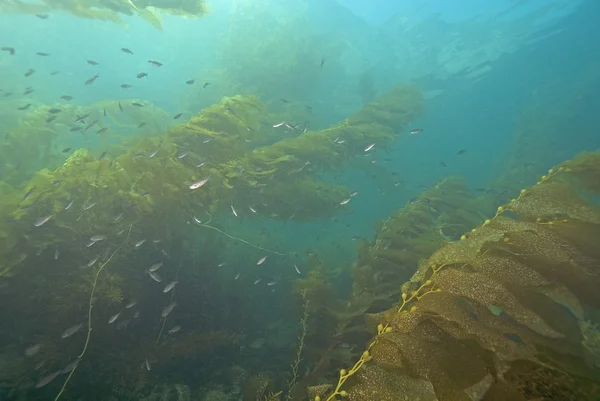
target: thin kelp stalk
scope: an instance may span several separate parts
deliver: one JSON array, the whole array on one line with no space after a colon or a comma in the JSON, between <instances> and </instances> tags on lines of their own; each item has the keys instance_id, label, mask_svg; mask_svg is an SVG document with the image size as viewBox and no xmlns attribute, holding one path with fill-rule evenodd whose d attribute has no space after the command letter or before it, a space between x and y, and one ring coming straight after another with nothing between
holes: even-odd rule
<instances>
[{"instance_id":1,"label":"thin kelp stalk","mask_svg":"<svg viewBox=\"0 0 600 401\"><path fill-rule=\"evenodd\" d=\"M238 241L260 250L281 256L285 256L287 253L282 253L261 247L257 245L251 243L243 239L232 236L216 227L212 226L208 224L212 219L212 215L211 218L207 223L200 223L198 219L193 218L200 226L215 230L231 239Z\"/></svg>"},{"instance_id":2,"label":"thin kelp stalk","mask_svg":"<svg viewBox=\"0 0 600 401\"><path fill-rule=\"evenodd\" d=\"M307 291L303 290L301 293L303 301L303 307L304 311L303 316L300 322L302 329L298 338L297 351L295 361L291 366L292 372L292 378L288 384L288 389L286 397L286 400L291 401L292 399L292 391L295 386L297 382L298 376L299 365L302 360L301 356L304 346L304 342L307 331L308 325L308 321L310 300L307 297Z\"/></svg>"},{"instance_id":3,"label":"thin kelp stalk","mask_svg":"<svg viewBox=\"0 0 600 401\"><path fill-rule=\"evenodd\" d=\"M105 266L111 261L114 256L123 246L127 241L130 235L133 225L130 225L127 236L124 240L102 265L98 269L95 275L92 288L89 299L88 308L88 329L85 343L83 348L81 352L78 357L79 360L81 360L85 354L90 340L92 328L92 322L91 324L92 316L93 300L97 284L100 274ZM56 396L54 401L60 400L59 399L65 390L68 383L71 377L72 377L78 366L78 364L76 364L69 374L67 378L63 384L59 392Z\"/></svg>"}]
</instances>

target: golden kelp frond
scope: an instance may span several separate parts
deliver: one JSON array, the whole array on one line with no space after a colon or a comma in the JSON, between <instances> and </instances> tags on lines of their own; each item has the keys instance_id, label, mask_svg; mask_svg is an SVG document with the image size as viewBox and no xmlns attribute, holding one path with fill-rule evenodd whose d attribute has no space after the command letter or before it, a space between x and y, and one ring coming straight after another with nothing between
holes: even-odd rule
<instances>
[{"instance_id":1,"label":"golden kelp frond","mask_svg":"<svg viewBox=\"0 0 600 401\"><path fill-rule=\"evenodd\" d=\"M441 244L458 240L464 231L482 220L478 213L473 198L464 181L456 176L443 180L414 199L379 225L377 235L373 244L362 244L359 250L359 262L357 267L353 269L354 285L353 297L365 298L365 292L377 299L375 306L378 311L385 310L398 299L401 285L416 271L421 259L429 257ZM388 302L382 302L381 294L388 294Z\"/></svg>"},{"instance_id":2,"label":"golden kelp frond","mask_svg":"<svg viewBox=\"0 0 600 401\"><path fill-rule=\"evenodd\" d=\"M189 1L177 0L110 0L106 1L94 0L43 0L43 4L31 4L19 1L10 2L1 6L0 11L14 13L37 14L45 14L56 10L70 13L78 17L111 21L116 23L124 24L119 15L138 15L159 30L162 30L162 22L160 12L191 17L202 17L208 13L205 0L193 0Z\"/></svg>"},{"instance_id":3,"label":"golden kelp frond","mask_svg":"<svg viewBox=\"0 0 600 401\"><path fill-rule=\"evenodd\" d=\"M579 162L579 169L562 167L553 169L534 186L524 190L511 203L499 207L497 214L477 228L462 235L460 240L443 246L422 264L420 270L403 289L399 305L385 312L377 335L359 362L352 369L342 371L336 390L325 400L330 401L345 395L356 401L373 401L423 398L442 400L503 399L509 393L512 400L525 399L533 393L551 399L596 400L598 395L595 383L600 379L600 368L589 363L592 358L588 349L594 342L593 320L600 302L597 289L600 285L600 254L588 244L588 236L600 237L600 208L574 192L598 166L586 157L587 169ZM535 393L536 381L546 391ZM401 387L391 383L407 383Z\"/></svg>"}]
</instances>

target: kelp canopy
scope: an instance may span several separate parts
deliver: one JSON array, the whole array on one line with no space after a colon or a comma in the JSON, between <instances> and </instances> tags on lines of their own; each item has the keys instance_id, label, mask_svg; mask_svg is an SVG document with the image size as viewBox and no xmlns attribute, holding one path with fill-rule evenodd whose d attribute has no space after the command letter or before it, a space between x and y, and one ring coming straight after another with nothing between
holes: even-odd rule
<instances>
[{"instance_id":1,"label":"kelp canopy","mask_svg":"<svg viewBox=\"0 0 600 401\"><path fill-rule=\"evenodd\" d=\"M78 17L111 21L122 24L121 15L136 15L146 20L156 28L162 30L162 22L159 13L165 13L190 17L202 17L208 13L205 0L44 0L35 3L19 0L8 1L0 4L0 11L10 13L21 13L41 15L55 11L67 12Z\"/></svg>"},{"instance_id":2,"label":"kelp canopy","mask_svg":"<svg viewBox=\"0 0 600 401\"><path fill-rule=\"evenodd\" d=\"M597 383L600 379L600 354L597 325L600 302L600 253L596 244L600 234L600 208L592 197L600 195L600 152L582 154L550 171L532 188L522 190L519 196L507 204L499 207L494 217L435 252L403 286L398 305L372 318L378 334L353 367L341 370L337 387L319 386L308 390L315 400L332 400L347 397L355 401L438 400L442 401L558 399L563 400L596 400L600 395Z\"/></svg>"}]
</instances>

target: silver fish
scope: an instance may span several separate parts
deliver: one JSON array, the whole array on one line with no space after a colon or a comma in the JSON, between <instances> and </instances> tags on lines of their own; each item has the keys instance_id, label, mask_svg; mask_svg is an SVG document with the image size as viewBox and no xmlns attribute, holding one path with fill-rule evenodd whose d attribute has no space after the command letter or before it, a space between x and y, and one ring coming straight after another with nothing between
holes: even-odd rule
<instances>
[{"instance_id":1,"label":"silver fish","mask_svg":"<svg viewBox=\"0 0 600 401\"><path fill-rule=\"evenodd\" d=\"M297 266L298 265L294 265L295 271L296 269L297 274L301 274L301 272Z\"/></svg>"},{"instance_id":2,"label":"silver fish","mask_svg":"<svg viewBox=\"0 0 600 401\"><path fill-rule=\"evenodd\" d=\"M74 200L69 200L71 201L67 201L69 202L65 205L64 210L68 210L71 207L74 202Z\"/></svg>"},{"instance_id":3,"label":"silver fish","mask_svg":"<svg viewBox=\"0 0 600 401\"><path fill-rule=\"evenodd\" d=\"M210 177L206 177L206 178L195 182L190 185L189 188L193 190L197 189L201 187L208 182L208 181Z\"/></svg>"},{"instance_id":4,"label":"silver fish","mask_svg":"<svg viewBox=\"0 0 600 401\"><path fill-rule=\"evenodd\" d=\"M48 384L57 377L60 372L60 371L56 372L55 372L43 378L38 381L35 387L38 388L44 387L44 386Z\"/></svg>"},{"instance_id":5,"label":"silver fish","mask_svg":"<svg viewBox=\"0 0 600 401\"><path fill-rule=\"evenodd\" d=\"M85 204L82 206L82 210L85 211L89 210L90 209L96 205L96 203L91 203L89 204Z\"/></svg>"},{"instance_id":6,"label":"silver fish","mask_svg":"<svg viewBox=\"0 0 600 401\"><path fill-rule=\"evenodd\" d=\"M90 238L90 241L95 242L101 241L106 239L106 236L104 235L95 235Z\"/></svg>"},{"instance_id":7,"label":"silver fish","mask_svg":"<svg viewBox=\"0 0 600 401\"><path fill-rule=\"evenodd\" d=\"M177 325L170 329L168 331L169 334L173 334L179 332L181 330L181 326Z\"/></svg>"},{"instance_id":8,"label":"silver fish","mask_svg":"<svg viewBox=\"0 0 600 401\"><path fill-rule=\"evenodd\" d=\"M149 362L147 358L145 360L145 366L148 371L152 370L151 369L150 363Z\"/></svg>"},{"instance_id":9,"label":"silver fish","mask_svg":"<svg viewBox=\"0 0 600 401\"><path fill-rule=\"evenodd\" d=\"M231 209L235 217L239 216L238 215L235 209L234 209L233 205L231 205Z\"/></svg>"},{"instance_id":10,"label":"silver fish","mask_svg":"<svg viewBox=\"0 0 600 401\"><path fill-rule=\"evenodd\" d=\"M60 254L59 251L58 246L57 244L54 255L54 259L57 260Z\"/></svg>"},{"instance_id":11,"label":"silver fish","mask_svg":"<svg viewBox=\"0 0 600 401\"><path fill-rule=\"evenodd\" d=\"M159 149L158 147L157 149L153 151L150 153L149 153L148 157L151 158L153 157L158 153Z\"/></svg>"},{"instance_id":12,"label":"silver fish","mask_svg":"<svg viewBox=\"0 0 600 401\"><path fill-rule=\"evenodd\" d=\"M87 267L91 267L96 263L99 258L97 257L96 257L87 264Z\"/></svg>"},{"instance_id":13,"label":"silver fish","mask_svg":"<svg viewBox=\"0 0 600 401\"><path fill-rule=\"evenodd\" d=\"M255 284L255 285L259 283L261 280L262 279L259 279L255 280L253 284Z\"/></svg>"},{"instance_id":14,"label":"silver fish","mask_svg":"<svg viewBox=\"0 0 600 401\"><path fill-rule=\"evenodd\" d=\"M70 372L77 367L79 363L82 360L79 358L70 363L57 373L64 374L68 373Z\"/></svg>"},{"instance_id":15,"label":"silver fish","mask_svg":"<svg viewBox=\"0 0 600 401\"><path fill-rule=\"evenodd\" d=\"M151 278L155 281L160 283L161 281L162 283L162 278L155 272L151 272L149 271L148 273Z\"/></svg>"},{"instance_id":16,"label":"silver fish","mask_svg":"<svg viewBox=\"0 0 600 401\"><path fill-rule=\"evenodd\" d=\"M267 283L268 286L272 286L278 283L275 281L271 281Z\"/></svg>"},{"instance_id":17,"label":"silver fish","mask_svg":"<svg viewBox=\"0 0 600 401\"><path fill-rule=\"evenodd\" d=\"M49 215L38 219L34 224L35 227L37 227L41 226L47 222L52 216L53 215Z\"/></svg>"},{"instance_id":18,"label":"silver fish","mask_svg":"<svg viewBox=\"0 0 600 401\"><path fill-rule=\"evenodd\" d=\"M116 321L119 316L120 316L120 312L114 315L109 318L108 323L111 324L115 321Z\"/></svg>"},{"instance_id":19,"label":"silver fish","mask_svg":"<svg viewBox=\"0 0 600 401\"><path fill-rule=\"evenodd\" d=\"M61 338L63 339L67 338L71 336L80 330L82 326L81 322L80 324L75 325L68 328L61 334Z\"/></svg>"},{"instance_id":20,"label":"silver fish","mask_svg":"<svg viewBox=\"0 0 600 401\"><path fill-rule=\"evenodd\" d=\"M156 263L151 266L148 271L150 272L154 272L161 268L162 266L162 262L158 262L160 263Z\"/></svg>"},{"instance_id":21,"label":"silver fish","mask_svg":"<svg viewBox=\"0 0 600 401\"><path fill-rule=\"evenodd\" d=\"M171 313L173 309L176 305L176 303L171 303L163 309L161 313L161 317L165 318L166 317Z\"/></svg>"},{"instance_id":22,"label":"silver fish","mask_svg":"<svg viewBox=\"0 0 600 401\"><path fill-rule=\"evenodd\" d=\"M39 352L41 348L41 344L36 344L27 348L24 353L26 355L24 356L30 357L34 356Z\"/></svg>"},{"instance_id":23,"label":"silver fish","mask_svg":"<svg viewBox=\"0 0 600 401\"><path fill-rule=\"evenodd\" d=\"M182 152L178 154L177 157L178 159L182 159L187 156L188 152Z\"/></svg>"},{"instance_id":24,"label":"silver fish","mask_svg":"<svg viewBox=\"0 0 600 401\"><path fill-rule=\"evenodd\" d=\"M240 274L241 273L237 273L235 277L234 276L234 280L237 280L239 278Z\"/></svg>"},{"instance_id":25,"label":"silver fish","mask_svg":"<svg viewBox=\"0 0 600 401\"><path fill-rule=\"evenodd\" d=\"M163 291L163 293L167 293L173 289L178 282L176 281L174 281L166 285Z\"/></svg>"},{"instance_id":26,"label":"silver fish","mask_svg":"<svg viewBox=\"0 0 600 401\"><path fill-rule=\"evenodd\" d=\"M267 258L267 256L265 256L261 258L257 261L257 263L255 264L260 265L265 262L265 261Z\"/></svg>"},{"instance_id":27,"label":"silver fish","mask_svg":"<svg viewBox=\"0 0 600 401\"><path fill-rule=\"evenodd\" d=\"M146 239L145 239L138 241L135 245L136 248L138 248L143 245L146 241Z\"/></svg>"},{"instance_id":28,"label":"silver fish","mask_svg":"<svg viewBox=\"0 0 600 401\"><path fill-rule=\"evenodd\" d=\"M136 301L132 301L128 303L125 307L127 309L131 308L136 305Z\"/></svg>"}]
</instances>

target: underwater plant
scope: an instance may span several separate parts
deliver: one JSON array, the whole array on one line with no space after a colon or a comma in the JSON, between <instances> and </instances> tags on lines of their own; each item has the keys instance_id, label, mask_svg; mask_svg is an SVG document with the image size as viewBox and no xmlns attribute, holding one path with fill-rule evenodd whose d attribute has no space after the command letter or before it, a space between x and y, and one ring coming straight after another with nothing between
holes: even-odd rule
<instances>
[{"instance_id":1,"label":"underwater plant","mask_svg":"<svg viewBox=\"0 0 600 401\"><path fill-rule=\"evenodd\" d=\"M494 399L524 400L533 397L572 400L595 400L598 396L597 382L600 377L600 370L589 363L590 353L583 344L582 322L597 315L600 299L596 290L600 282L598 267L600 255L589 239L600 236L600 207L589 199L582 189L598 195L600 155L600 151L583 154L551 170L532 187L521 190L519 196L498 208L495 216L433 253L408 282L403 285L399 305L373 317L381 319L376 336L358 361L349 369L343 369L333 391L315 395L312 399L331 401L349 397L353 400L403 399L410 398L448 400Z\"/></svg>"}]
</instances>

